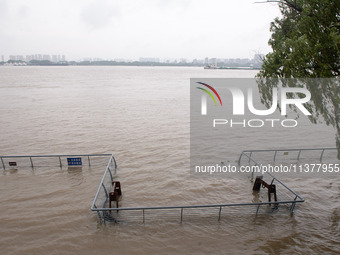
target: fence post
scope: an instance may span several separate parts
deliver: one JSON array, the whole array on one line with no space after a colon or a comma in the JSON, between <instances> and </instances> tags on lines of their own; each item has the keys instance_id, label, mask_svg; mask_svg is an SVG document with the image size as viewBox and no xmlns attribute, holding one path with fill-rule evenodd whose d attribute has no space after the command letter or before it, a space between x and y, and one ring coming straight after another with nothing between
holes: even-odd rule
<instances>
[{"instance_id":1,"label":"fence post","mask_svg":"<svg viewBox=\"0 0 340 255\"><path fill-rule=\"evenodd\" d=\"M2 156L1 159L2 165L4 169L5 171L5 166Z\"/></svg>"},{"instance_id":2,"label":"fence post","mask_svg":"<svg viewBox=\"0 0 340 255\"><path fill-rule=\"evenodd\" d=\"M243 152L242 152L238 160L238 165L240 165L242 156L243 156Z\"/></svg>"},{"instance_id":3,"label":"fence post","mask_svg":"<svg viewBox=\"0 0 340 255\"><path fill-rule=\"evenodd\" d=\"M115 168L117 168L117 164L114 156L112 154L111 158L112 157L114 161Z\"/></svg>"},{"instance_id":4,"label":"fence post","mask_svg":"<svg viewBox=\"0 0 340 255\"><path fill-rule=\"evenodd\" d=\"M103 188L106 196L107 199L108 197L108 195L105 185L102 183Z\"/></svg>"},{"instance_id":5,"label":"fence post","mask_svg":"<svg viewBox=\"0 0 340 255\"><path fill-rule=\"evenodd\" d=\"M294 202L293 202L291 206L290 211L293 213L295 206L296 202ZM295 201L296 201L297 197L297 195L294 200Z\"/></svg>"},{"instance_id":6,"label":"fence post","mask_svg":"<svg viewBox=\"0 0 340 255\"><path fill-rule=\"evenodd\" d=\"M111 182L112 184L113 178L110 168L108 166L108 170L110 175Z\"/></svg>"},{"instance_id":7,"label":"fence post","mask_svg":"<svg viewBox=\"0 0 340 255\"><path fill-rule=\"evenodd\" d=\"M300 149L298 155L297 160L301 159L300 158L301 151Z\"/></svg>"},{"instance_id":8,"label":"fence post","mask_svg":"<svg viewBox=\"0 0 340 255\"><path fill-rule=\"evenodd\" d=\"M32 158L30 156L31 167L33 168L34 167L33 164Z\"/></svg>"},{"instance_id":9,"label":"fence post","mask_svg":"<svg viewBox=\"0 0 340 255\"><path fill-rule=\"evenodd\" d=\"M222 206L220 206L219 210L219 214L218 221L220 221L221 215Z\"/></svg>"},{"instance_id":10,"label":"fence post","mask_svg":"<svg viewBox=\"0 0 340 255\"><path fill-rule=\"evenodd\" d=\"M257 208L256 213L256 217L258 214L258 210L259 212L260 205L258 205Z\"/></svg>"},{"instance_id":11,"label":"fence post","mask_svg":"<svg viewBox=\"0 0 340 255\"><path fill-rule=\"evenodd\" d=\"M322 160L325 149L323 149L320 157L320 162L322 162Z\"/></svg>"}]
</instances>

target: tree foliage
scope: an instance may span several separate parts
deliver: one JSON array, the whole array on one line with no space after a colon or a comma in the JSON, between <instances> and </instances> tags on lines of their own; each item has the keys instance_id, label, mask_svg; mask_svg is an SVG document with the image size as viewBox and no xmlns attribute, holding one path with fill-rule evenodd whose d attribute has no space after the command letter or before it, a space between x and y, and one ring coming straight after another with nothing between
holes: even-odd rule
<instances>
[{"instance_id":1,"label":"tree foliage","mask_svg":"<svg viewBox=\"0 0 340 255\"><path fill-rule=\"evenodd\" d=\"M310 78L322 78L338 76L340 71L340 12L339 14L340 4L339 0L282 0L273 2L279 2L282 18L276 18L271 24L270 31L273 32L268 44L272 47L273 52L267 54L263 61L263 69L259 74L260 77Z\"/></svg>"},{"instance_id":2,"label":"tree foliage","mask_svg":"<svg viewBox=\"0 0 340 255\"><path fill-rule=\"evenodd\" d=\"M300 87L306 87L311 93L311 99L305 105L312 114L309 118L312 123L323 122L334 127L336 131L336 145L338 149L338 156L340 160L340 82L339 78L340 68L340 0L277 0L267 2L279 2L279 7L281 11L282 17L275 19L270 28L272 35L268 43L272 48L273 52L267 54L263 61L262 69L258 75L258 86L261 96L261 100L268 108L271 104L272 92L272 88L277 86ZM306 78L332 78L330 79L304 79ZM286 78L296 78L294 79L284 79Z\"/></svg>"}]
</instances>

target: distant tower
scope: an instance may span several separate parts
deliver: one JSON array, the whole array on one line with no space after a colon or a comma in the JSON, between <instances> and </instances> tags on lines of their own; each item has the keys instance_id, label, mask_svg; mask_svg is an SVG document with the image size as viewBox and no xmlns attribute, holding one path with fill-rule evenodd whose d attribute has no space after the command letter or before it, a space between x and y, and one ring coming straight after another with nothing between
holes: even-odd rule
<instances>
[{"instance_id":1,"label":"distant tower","mask_svg":"<svg viewBox=\"0 0 340 255\"><path fill-rule=\"evenodd\" d=\"M4 55L3 54L1 58L3 63L4 61L5 63L4 59Z\"/></svg>"}]
</instances>

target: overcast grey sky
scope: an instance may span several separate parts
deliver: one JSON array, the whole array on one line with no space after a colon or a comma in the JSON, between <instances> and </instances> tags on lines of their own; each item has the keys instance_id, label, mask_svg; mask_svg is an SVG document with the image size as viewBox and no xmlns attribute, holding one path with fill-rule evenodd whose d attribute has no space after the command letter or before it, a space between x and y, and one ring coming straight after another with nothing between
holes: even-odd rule
<instances>
[{"instance_id":1,"label":"overcast grey sky","mask_svg":"<svg viewBox=\"0 0 340 255\"><path fill-rule=\"evenodd\" d=\"M208 57L231 58L250 58L256 53L266 53L271 50L267 43L270 37L269 27L274 18L280 15L277 4L253 4L258 0L87 0L0 0L0 55L53 54L65 54L68 60L89 57L95 57L108 59L121 58L137 59L141 57L182 58L201 58Z\"/></svg>"}]
</instances>

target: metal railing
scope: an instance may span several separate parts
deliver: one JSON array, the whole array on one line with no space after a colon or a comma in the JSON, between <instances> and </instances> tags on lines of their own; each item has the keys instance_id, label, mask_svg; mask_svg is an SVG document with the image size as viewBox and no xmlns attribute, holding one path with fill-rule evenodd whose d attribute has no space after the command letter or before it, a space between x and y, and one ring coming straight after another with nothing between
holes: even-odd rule
<instances>
[{"instance_id":1,"label":"metal railing","mask_svg":"<svg viewBox=\"0 0 340 255\"><path fill-rule=\"evenodd\" d=\"M156 206L150 207L132 207L110 208L108 206L109 195L116 172L117 165L113 154L73 154L69 155L44 155L6 156L0 156L1 166L6 171L6 163L10 160L14 160L19 159L24 160L27 165L33 168L38 166L43 162L37 159L45 159L49 158L56 159L56 164L62 167L64 159L70 157L81 157L87 159L87 164L91 167L91 157L110 157L91 206L91 211L96 212L100 222L117 222L134 221L145 222L153 220L158 217L168 219L172 218L179 222L191 219L195 216L204 217L209 217L217 219L218 221L235 213L239 215L241 209L243 213L248 212L257 215L262 212L277 212L279 207L285 206L290 212L293 212L296 204L304 202L304 199L280 180L268 172L264 172L265 178L270 178L269 182L277 184L278 201L270 202L234 203L209 204L197 205ZM306 151L316 151L320 152L318 158L322 161L325 151L332 150L338 150L335 148L319 148L315 149L286 149L264 150L250 150L242 151L239 158L239 165L243 157L247 158L248 164L254 164L259 167L263 165L253 158L253 153L273 152L272 160L276 162L278 152L297 152L296 160L300 160L302 153Z\"/></svg>"},{"instance_id":2,"label":"metal railing","mask_svg":"<svg viewBox=\"0 0 340 255\"><path fill-rule=\"evenodd\" d=\"M266 174L270 175L273 179L274 180L281 184L284 187L289 191L295 195L297 199L298 197L299 199L304 201L305 200L294 191L291 189L281 181L270 173L271 172L266 172ZM259 167L259 168L261 172L262 165L257 162L250 156L246 154L245 153L244 155L242 151L240 158L241 158L242 154L247 157L249 160L250 161L254 163L255 165ZM252 180L253 178L254 170L252 173ZM239 163L240 165L240 160ZM272 182L273 184L273 181Z\"/></svg>"},{"instance_id":3,"label":"metal railing","mask_svg":"<svg viewBox=\"0 0 340 255\"><path fill-rule=\"evenodd\" d=\"M40 159L57 158L59 166L62 167L63 165L62 161L66 158L73 157L78 157L87 158L88 165L91 166L91 157L110 157L110 162L112 159L116 165L116 163L113 154L68 154L70 155L65 154L62 154L58 155L31 155L11 156L0 156L1 166L5 171L6 169L5 159L14 159L12 160L19 159L28 159L29 161L29 166L33 168L34 167L36 166L34 162L35 159Z\"/></svg>"},{"instance_id":4,"label":"metal railing","mask_svg":"<svg viewBox=\"0 0 340 255\"><path fill-rule=\"evenodd\" d=\"M113 222L117 223L124 222L135 222L146 223L147 221L164 220L173 220L182 223L184 219L193 219L197 216L201 218L215 218L218 222L224 217L232 216L233 214L240 215L240 209L244 213L250 213L254 215L258 215L261 212L271 213L275 211L281 206L285 204L290 212L293 212L296 203L304 202L304 200L297 199L300 197L296 197L287 201L265 202L242 203L222 204L196 205L168 206L147 207L107 208L93 208L92 210L98 213L100 222ZM155 218L156 216L160 218Z\"/></svg>"},{"instance_id":5,"label":"metal railing","mask_svg":"<svg viewBox=\"0 0 340 255\"><path fill-rule=\"evenodd\" d=\"M107 202L109 194L108 192L109 188L112 184L113 178L113 176L116 172L117 164L115 159L113 155L111 155L105 171L98 188L95 197L91 206L91 210L97 212L98 219L101 220L102 216L100 213L101 210L97 210L98 206L100 207L104 207L106 202ZM105 196L103 197L103 192ZM112 174L112 170L114 171ZM102 194L100 197L101 192ZM109 178L106 177L109 176ZM97 204L99 203L100 205Z\"/></svg>"},{"instance_id":6,"label":"metal railing","mask_svg":"<svg viewBox=\"0 0 340 255\"><path fill-rule=\"evenodd\" d=\"M296 204L304 202L304 199L281 181L269 173L264 173L271 183L277 185L277 189L279 201L271 202L234 203L213 204L193 205L163 206L141 207L131 207L109 208L108 204L109 198L109 192L112 187L113 175L109 166L109 163L100 183L95 197L91 207L92 211L97 213L98 218L100 222L135 222L135 221L143 223L161 219L174 219L178 222L181 222L185 219L191 219L196 216L203 217L209 217L216 218L219 222L222 217L226 217L236 212L236 216L240 214L240 209L243 212L250 212L255 215L257 215L262 212L276 212L278 208L285 205L289 212L293 212ZM262 166L248 155L244 153L245 156L249 158L250 161L259 166Z\"/></svg>"},{"instance_id":7,"label":"metal railing","mask_svg":"<svg viewBox=\"0 0 340 255\"><path fill-rule=\"evenodd\" d=\"M297 152L296 160L300 160L301 158L301 154L302 152L313 151L318 151L320 152L319 161L322 161L324 156L325 151L331 151L338 150L338 148L298 148L296 149L278 149L258 150L246 150L242 151L238 160L238 164L240 165L242 158L245 154L249 159L249 163L250 161L253 153L257 153L272 152L274 153L273 158L273 162L275 162L277 158L277 153L280 152L288 153L289 152Z\"/></svg>"}]
</instances>

